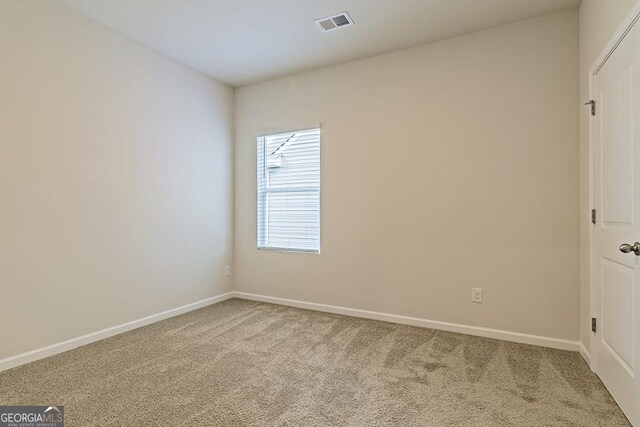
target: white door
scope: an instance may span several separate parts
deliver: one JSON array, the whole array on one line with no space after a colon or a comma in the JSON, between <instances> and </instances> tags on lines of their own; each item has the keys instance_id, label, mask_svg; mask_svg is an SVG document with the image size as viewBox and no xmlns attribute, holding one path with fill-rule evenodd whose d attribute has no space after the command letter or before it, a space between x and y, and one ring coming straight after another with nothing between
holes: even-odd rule
<instances>
[{"instance_id":1,"label":"white door","mask_svg":"<svg viewBox=\"0 0 640 427\"><path fill-rule=\"evenodd\" d=\"M595 337L595 371L634 426L640 426L640 242L640 216L640 23L636 23L594 77L594 92L596 104L596 114L593 118L593 200L598 216L594 230L593 265L597 330Z\"/></svg>"}]
</instances>

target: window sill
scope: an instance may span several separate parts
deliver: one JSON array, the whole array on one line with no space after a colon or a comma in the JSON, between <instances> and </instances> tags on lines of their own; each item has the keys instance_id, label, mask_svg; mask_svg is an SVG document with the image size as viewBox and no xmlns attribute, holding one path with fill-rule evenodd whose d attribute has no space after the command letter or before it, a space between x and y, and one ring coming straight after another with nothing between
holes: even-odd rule
<instances>
[{"instance_id":1,"label":"window sill","mask_svg":"<svg viewBox=\"0 0 640 427\"><path fill-rule=\"evenodd\" d=\"M271 251L280 252L298 253L313 254L320 254L320 250L310 249L296 249L288 248L274 247L264 246L260 246L256 248L259 250Z\"/></svg>"}]
</instances>

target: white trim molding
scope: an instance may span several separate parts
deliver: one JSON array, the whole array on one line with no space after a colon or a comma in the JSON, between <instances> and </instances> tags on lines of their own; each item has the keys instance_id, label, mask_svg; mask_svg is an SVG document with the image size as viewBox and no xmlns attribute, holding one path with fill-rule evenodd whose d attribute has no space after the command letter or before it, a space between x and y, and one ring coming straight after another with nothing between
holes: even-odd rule
<instances>
[{"instance_id":1,"label":"white trim molding","mask_svg":"<svg viewBox=\"0 0 640 427\"><path fill-rule=\"evenodd\" d=\"M163 320L198 309L229 299L234 297L234 292L229 292L224 294L216 296L182 306L142 318L108 328L65 341L3 359L0 360L0 372L25 364L73 349L107 338Z\"/></svg>"},{"instance_id":2,"label":"white trim molding","mask_svg":"<svg viewBox=\"0 0 640 427\"><path fill-rule=\"evenodd\" d=\"M418 318L358 309L302 301L235 291L234 296L238 298L282 305L318 311L376 320L394 323L427 328L489 338L564 350L579 351L579 342L561 339L481 327Z\"/></svg>"},{"instance_id":3,"label":"white trim molding","mask_svg":"<svg viewBox=\"0 0 640 427\"><path fill-rule=\"evenodd\" d=\"M593 369L591 365L591 357L589 352L582 342L578 342L578 350L580 354L588 365L589 365L589 367Z\"/></svg>"},{"instance_id":4,"label":"white trim molding","mask_svg":"<svg viewBox=\"0 0 640 427\"><path fill-rule=\"evenodd\" d=\"M350 316L433 329L514 342L572 351L579 351L583 358L590 364L590 356L585 347L580 342L487 328L479 327L398 315L344 307L288 299L235 291L209 298L149 316L78 337L0 360L0 372L64 352L135 329L233 298L243 299Z\"/></svg>"}]
</instances>

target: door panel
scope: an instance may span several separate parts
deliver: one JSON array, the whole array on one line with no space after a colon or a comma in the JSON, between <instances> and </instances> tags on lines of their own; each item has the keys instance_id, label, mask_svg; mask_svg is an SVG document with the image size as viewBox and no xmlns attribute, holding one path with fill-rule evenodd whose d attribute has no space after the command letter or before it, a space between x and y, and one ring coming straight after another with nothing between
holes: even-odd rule
<instances>
[{"instance_id":1,"label":"door panel","mask_svg":"<svg viewBox=\"0 0 640 427\"><path fill-rule=\"evenodd\" d=\"M594 89L596 104L596 115L593 119L593 196L594 206L601 215L602 220L594 225L593 262L595 308L598 326L594 341L593 361L596 372L631 422L640 427L640 257L633 252L623 254L619 247L624 243L640 242L640 24L636 23L600 69L594 76Z\"/></svg>"},{"instance_id":2,"label":"door panel","mask_svg":"<svg viewBox=\"0 0 640 427\"><path fill-rule=\"evenodd\" d=\"M625 266L603 259L602 274L602 341L608 346L611 353L619 358L619 362L633 375L632 342L632 305L633 271Z\"/></svg>"},{"instance_id":3,"label":"door panel","mask_svg":"<svg viewBox=\"0 0 640 427\"><path fill-rule=\"evenodd\" d=\"M633 220L632 204L633 198L633 164L632 160L633 146L633 141L631 137L632 123L630 119L632 110L631 83L632 63L627 65L611 77L606 83L605 87L600 96L603 116L602 137L602 151L603 159L602 163L603 187L603 221L630 224Z\"/></svg>"}]
</instances>

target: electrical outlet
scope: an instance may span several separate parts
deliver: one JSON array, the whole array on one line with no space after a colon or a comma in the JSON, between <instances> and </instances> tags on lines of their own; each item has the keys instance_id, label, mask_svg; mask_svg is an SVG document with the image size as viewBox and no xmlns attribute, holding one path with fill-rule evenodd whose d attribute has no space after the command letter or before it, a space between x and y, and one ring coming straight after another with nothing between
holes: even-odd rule
<instances>
[{"instance_id":1,"label":"electrical outlet","mask_svg":"<svg viewBox=\"0 0 640 427\"><path fill-rule=\"evenodd\" d=\"M224 276L227 277L231 275L231 270L229 265L226 265L224 271Z\"/></svg>"},{"instance_id":2,"label":"electrical outlet","mask_svg":"<svg viewBox=\"0 0 640 427\"><path fill-rule=\"evenodd\" d=\"M482 296L483 290L480 288L472 288L472 302L478 303L482 303Z\"/></svg>"}]
</instances>

